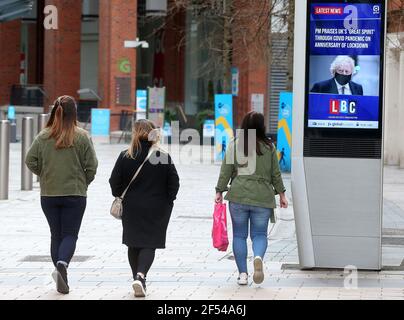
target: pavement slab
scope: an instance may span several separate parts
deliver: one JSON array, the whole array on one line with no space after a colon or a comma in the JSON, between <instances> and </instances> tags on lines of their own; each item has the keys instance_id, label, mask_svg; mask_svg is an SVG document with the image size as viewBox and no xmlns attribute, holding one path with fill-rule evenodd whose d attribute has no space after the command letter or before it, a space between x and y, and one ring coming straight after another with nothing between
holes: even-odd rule
<instances>
[{"instance_id":1,"label":"pavement slab","mask_svg":"<svg viewBox=\"0 0 404 320\"><path fill-rule=\"evenodd\" d=\"M341 270L299 270L299 264L293 213L293 198L288 209L276 209L277 223L270 226L268 236L269 243L265 263L265 282L260 285L252 284L252 278L247 286L239 287L236 282L237 272L231 246L224 252L218 252L212 247L211 236L214 190L220 168L220 164L204 163L184 164L174 157L180 178L181 187L169 225L166 250L157 250L156 258L148 277L148 294L146 300L297 300L404 299L404 171L394 167L385 167L383 233L385 238L383 249L383 263L386 267L380 272L358 272L357 287L345 287L345 273ZM49 255L50 239L49 228L40 206L39 197L39 186L36 182L32 191L20 191L21 144L12 144L10 155L10 200L0 202L0 300L133 300L131 272L128 264L126 247L121 244L122 234L121 224L109 215L109 209L113 199L110 193L108 179L117 157L126 146L101 143L95 145L100 164L98 174L88 193L88 205L83 221L75 257L69 269L70 294L65 296L57 293L50 275L53 270ZM283 174L290 199L290 174ZM252 269L251 243L249 242L249 268ZM205 150L202 157L208 159L211 155ZM229 236L231 240L232 232L229 222ZM193 145L191 149L195 151L198 147Z\"/></svg>"}]
</instances>

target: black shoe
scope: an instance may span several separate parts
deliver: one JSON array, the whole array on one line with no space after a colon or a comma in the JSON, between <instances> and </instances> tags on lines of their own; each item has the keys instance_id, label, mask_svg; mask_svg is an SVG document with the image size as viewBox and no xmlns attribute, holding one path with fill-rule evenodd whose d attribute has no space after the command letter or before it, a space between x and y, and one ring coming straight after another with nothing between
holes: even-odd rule
<instances>
[{"instance_id":1,"label":"black shoe","mask_svg":"<svg viewBox=\"0 0 404 320\"><path fill-rule=\"evenodd\" d=\"M132 286L134 291L135 297L145 297L146 295L146 280L139 275L136 275L135 280Z\"/></svg>"},{"instance_id":2,"label":"black shoe","mask_svg":"<svg viewBox=\"0 0 404 320\"><path fill-rule=\"evenodd\" d=\"M56 287L58 292L63 294L67 294L69 293L69 289L67 275L67 270L65 265L61 263L58 263L56 269L53 274L53 277L56 283Z\"/></svg>"}]
</instances>

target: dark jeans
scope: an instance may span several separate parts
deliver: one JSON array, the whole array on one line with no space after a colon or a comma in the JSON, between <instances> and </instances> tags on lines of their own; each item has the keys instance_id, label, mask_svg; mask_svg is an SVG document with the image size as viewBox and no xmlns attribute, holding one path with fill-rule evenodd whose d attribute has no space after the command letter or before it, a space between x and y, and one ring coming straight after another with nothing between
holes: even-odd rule
<instances>
[{"instance_id":1,"label":"dark jeans","mask_svg":"<svg viewBox=\"0 0 404 320\"><path fill-rule=\"evenodd\" d=\"M51 235L51 255L54 266L59 261L69 264L74 254L83 216L86 208L87 197L75 196L68 196L64 197L41 197L41 205L50 227Z\"/></svg>"},{"instance_id":2,"label":"dark jeans","mask_svg":"<svg viewBox=\"0 0 404 320\"><path fill-rule=\"evenodd\" d=\"M128 256L133 275L134 280L137 274L138 273L142 273L146 276L152 265L155 257L155 249L145 248L128 248Z\"/></svg>"}]
</instances>

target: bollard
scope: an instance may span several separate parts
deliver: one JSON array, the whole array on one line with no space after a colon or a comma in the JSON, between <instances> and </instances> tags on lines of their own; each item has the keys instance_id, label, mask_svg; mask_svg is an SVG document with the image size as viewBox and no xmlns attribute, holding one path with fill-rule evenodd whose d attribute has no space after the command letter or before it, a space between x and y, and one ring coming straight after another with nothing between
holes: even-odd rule
<instances>
[{"instance_id":1,"label":"bollard","mask_svg":"<svg viewBox=\"0 0 404 320\"><path fill-rule=\"evenodd\" d=\"M17 124L15 119L10 121L10 142L13 143L17 143Z\"/></svg>"},{"instance_id":2,"label":"bollard","mask_svg":"<svg viewBox=\"0 0 404 320\"><path fill-rule=\"evenodd\" d=\"M10 134L11 134L10 139L11 143L16 143L17 141L17 131L16 114L15 107L9 105L7 115L9 122L10 120L10 125L11 129Z\"/></svg>"},{"instance_id":3,"label":"bollard","mask_svg":"<svg viewBox=\"0 0 404 320\"><path fill-rule=\"evenodd\" d=\"M38 115L38 128L37 132L38 134L45 128L49 118L49 114L42 114Z\"/></svg>"},{"instance_id":4,"label":"bollard","mask_svg":"<svg viewBox=\"0 0 404 320\"><path fill-rule=\"evenodd\" d=\"M24 117L22 124L22 148L21 171L21 191L31 191L33 188L33 175L31 171L27 167L25 164L26 155L28 151L32 144L34 136L34 119L31 117Z\"/></svg>"},{"instance_id":5,"label":"bollard","mask_svg":"<svg viewBox=\"0 0 404 320\"><path fill-rule=\"evenodd\" d=\"M0 200L8 200L9 182L9 165L10 133L10 122L7 120L1 120L0 123Z\"/></svg>"},{"instance_id":6,"label":"bollard","mask_svg":"<svg viewBox=\"0 0 404 320\"><path fill-rule=\"evenodd\" d=\"M38 115L38 121L37 132L38 134L45 128L49 118L49 114L42 114ZM38 182L40 181L40 177L38 175L36 181Z\"/></svg>"}]
</instances>

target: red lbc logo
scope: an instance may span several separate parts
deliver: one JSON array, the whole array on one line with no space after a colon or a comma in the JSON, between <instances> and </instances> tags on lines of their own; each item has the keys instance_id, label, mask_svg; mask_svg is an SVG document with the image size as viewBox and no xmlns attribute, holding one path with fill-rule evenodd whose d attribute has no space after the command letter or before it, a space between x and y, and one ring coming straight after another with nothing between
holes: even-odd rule
<instances>
[{"instance_id":1,"label":"red lbc logo","mask_svg":"<svg viewBox=\"0 0 404 320\"><path fill-rule=\"evenodd\" d=\"M314 9L314 14L319 15L343 15L343 9L342 7L338 7L320 6L316 6Z\"/></svg>"},{"instance_id":2,"label":"red lbc logo","mask_svg":"<svg viewBox=\"0 0 404 320\"><path fill-rule=\"evenodd\" d=\"M345 100L331 99L330 100L330 114L336 115L343 114L356 114L357 109L356 102L356 101Z\"/></svg>"}]
</instances>

